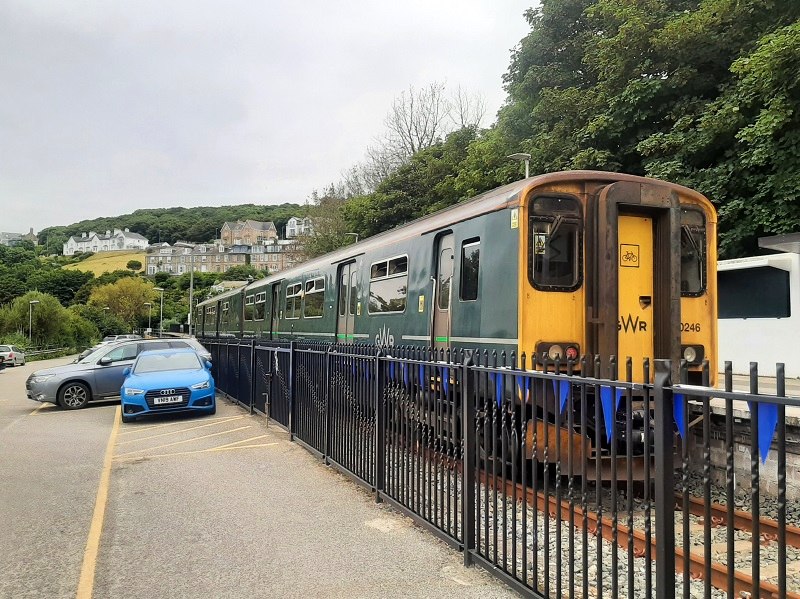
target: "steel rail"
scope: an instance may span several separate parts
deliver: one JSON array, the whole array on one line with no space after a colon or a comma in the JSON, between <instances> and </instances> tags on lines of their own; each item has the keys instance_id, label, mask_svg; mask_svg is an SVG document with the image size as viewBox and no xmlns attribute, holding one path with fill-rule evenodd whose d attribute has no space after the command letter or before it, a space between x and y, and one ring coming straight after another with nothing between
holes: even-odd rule
<instances>
[{"instance_id":1,"label":"steel rail","mask_svg":"<svg viewBox=\"0 0 800 599\"><path fill-rule=\"evenodd\" d=\"M752 533L753 527L752 514L739 510L734 510L733 527L738 530ZM763 517L759 517L760 534L768 539L773 540L778 538L779 528L777 521ZM727 524L727 507L716 503L711 503L710 509L713 522L712 527L716 523ZM786 525L786 545L800 549L800 528L794 526ZM705 517L705 509L703 499L696 497L689 497L690 514L700 517ZM676 507L681 508L682 494L676 494L676 501L680 501Z\"/></svg>"}]
</instances>

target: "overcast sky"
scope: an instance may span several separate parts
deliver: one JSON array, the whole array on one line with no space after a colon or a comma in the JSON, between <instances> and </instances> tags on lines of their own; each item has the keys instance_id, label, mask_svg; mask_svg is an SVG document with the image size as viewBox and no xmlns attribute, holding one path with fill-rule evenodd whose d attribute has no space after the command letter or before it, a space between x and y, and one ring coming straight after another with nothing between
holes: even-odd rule
<instances>
[{"instance_id":1,"label":"overcast sky","mask_svg":"<svg viewBox=\"0 0 800 599\"><path fill-rule=\"evenodd\" d=\"M367 146L385 131L384 120L394 98L411 85L419 88L437 80L484 96L488 110L484 124L489 126L505 98L501 78L508 68L511 50L529 30L522 13L534 0L407 0L402 3L322 0L269 1L138 0L134 2L99 0L0 0L0 231L25 232L95 217L123 215L138 208L263 203L304 202L311 192L339 179L342 172L362 159Z\"/></svg>"}]
</instances>

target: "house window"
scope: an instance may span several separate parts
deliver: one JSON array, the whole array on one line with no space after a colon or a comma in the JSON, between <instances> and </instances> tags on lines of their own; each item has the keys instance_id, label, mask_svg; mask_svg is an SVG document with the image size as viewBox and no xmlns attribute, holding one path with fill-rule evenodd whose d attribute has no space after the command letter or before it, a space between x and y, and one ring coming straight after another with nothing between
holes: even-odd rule
<instances>
[{"instance_id":1,"label":"house window","mask_svg":"<svg viewBox=\"0 0 800 599\"><path fill-rule=\"evenodd\" d=\"M285 313L284 317L287 319L296 319L300 317L301 302L302 296L302 286L299 282L295 284L288 285L286 289L286 296Z\"/></svg>"},{"instance_id":2,"label":"house window","mask_svg":"<svg viewBox=\"0 0 800 599\"><path fill-rule=\"evenodd\" d=\"M325 283L323 276L305 281L305 292L303 314L304 318L318 318L323 316L323 310Z\"/></svg>"},{"instance_id":3,"label":"house window","mask_svg":"<svg viewBox=\"0 0 800 599\"><path fill-rule=\"evenodd\" d=\"M370 274L369 300L368 309L370 314L387 313L397 313L404 312L406 304L408 279L408 256L400 256L372 264Z\"/></svg>"},{"instance_id":4,"label":"house window","mask_svg":"<svg viewBox=\"0 0 800 599\"><path fill-rule=\"evenodd\" d=\"M461 262L460 299L463 301L472 301L477 299L479 286L480 246L480 239L463 242L461 256Z\"/></svg>"}]
</instances>

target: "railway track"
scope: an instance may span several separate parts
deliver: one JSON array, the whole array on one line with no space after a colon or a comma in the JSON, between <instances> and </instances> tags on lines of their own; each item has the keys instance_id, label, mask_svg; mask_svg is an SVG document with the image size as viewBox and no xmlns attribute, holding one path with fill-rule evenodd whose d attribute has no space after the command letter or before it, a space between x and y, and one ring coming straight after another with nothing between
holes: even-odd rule
<instances>
[{"instance_id":1,"label":"railway track","mask_svg":"<svg viewBox=\"0 0 800 599\"><path fill-rule=\"evenodd\" d=\"M652 555L656 555L657 539L653 536L648 537L644 532L613 521L606 517L599 517L597 513L590 510L586 510L563 499L559 502L557 498L529 488L523 488L521 484L505 480L505 491L508 497L517 496L519 503L524 498L531 507L535 503L537 509L548 514L551 519L559 518L564 522L570 523L570 514L576 530L583 530L585 518L587 531L591 535L601 534L603 539L628 551L631 538L635 557L645 557L648 546ZM707 566L703 555L676 547L675 569L677 573L683 573L685 569L685 560L689 562L689 572L694 579L704 579L706 571L710 576L710 585L722 591L727 591L729 583L729 571L727 565L713 560ZM778 586L766 580L760 580L757 585L761 599L800 599L800 593L787 591L783 596ZM749 597L754 588L754 581L751 575L736 568L733 572L733 589L736 596ZM692 497L690 512L694 515L705 516L702 501ZM738 511L735 525L741 526L740 530L746 529L749 513ZM760 522L777 533L777 523L761 517ZM800 529L793 529L791 541L800 543ZM492 480L482 472L480 478L482 482L492 487ZM715 513L719 514L720 509L727 514L727 508L716 503ZM789 527L787 527L787 545L789 542ZM752 533L752 520L750 519L750 529Z\"/></svg>"},{"instance_id":2,"label":"railway track","mask_svg":"<svg viewBox=\"0 0 800 599\"><path fill-rule=\"evenodd\" d=\"M733 510L733 528L744 532L753 533L752 514L739 510ZM779 530L778 523L772 519L761 517L759 521L759 532L765 539L778 539ZM728 508L722 504L712 503L709 510L712 521L712 526L728 524ZM702 518L706 517L705 505L703 499L696 497L689 497L689 513ZM786 545L800 549L800 528L787 525L785 529L786 535ZM682 494L676 494L676 509L683 510L683 498Z\"/></svg>"}]
</instances>

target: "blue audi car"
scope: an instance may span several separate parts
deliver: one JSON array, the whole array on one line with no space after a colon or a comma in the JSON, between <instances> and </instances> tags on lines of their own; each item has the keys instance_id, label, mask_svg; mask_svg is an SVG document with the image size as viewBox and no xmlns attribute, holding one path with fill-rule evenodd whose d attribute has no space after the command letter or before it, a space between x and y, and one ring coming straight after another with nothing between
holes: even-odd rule
<instances>
[{"instance_id":1,"label":"blue audi car","mask_svg":"<svg viewBox=\"0 0 800 599\"><path fill-rule=\"evenodd\" d=\"M204 361L193 349L167 349L141 352L132 366L124 370L125 379L121 388L122 419L124 423L131 422L139 417L153 414L191 411L208 415L216 414L215 391L215 383L210 371L211 366L210 362Z\"/></svg>"}]
</instances>

